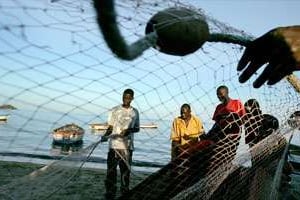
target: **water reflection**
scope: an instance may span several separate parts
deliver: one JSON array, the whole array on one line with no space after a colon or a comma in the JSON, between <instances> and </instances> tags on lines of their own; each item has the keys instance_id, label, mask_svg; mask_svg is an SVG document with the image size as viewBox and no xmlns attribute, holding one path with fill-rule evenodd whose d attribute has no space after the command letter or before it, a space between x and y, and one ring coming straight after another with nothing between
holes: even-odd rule
<instances>
[{"instance_id":1,"label":"water reflection","mask_svg":"<svg viewBox=\"0 0 300 200\"><path fill-rule=\"evenodd\" d=\"M1 121L0 119L0 125L7 124L7 121Z\"/></svg>"},{"instance_id":2,"label":"water reflection","mask_svg":"<svg viewBox=\"0 0 300 200\"><path fill-rule=\"evenodd\" d=\"M76 152L82 149L83 145L83 142L78 142L74 144L67 144L57 143L53 141L52 143L52 147L51 151L53 155L68 155L74 152Z\"/></svg>"}]
</instances>

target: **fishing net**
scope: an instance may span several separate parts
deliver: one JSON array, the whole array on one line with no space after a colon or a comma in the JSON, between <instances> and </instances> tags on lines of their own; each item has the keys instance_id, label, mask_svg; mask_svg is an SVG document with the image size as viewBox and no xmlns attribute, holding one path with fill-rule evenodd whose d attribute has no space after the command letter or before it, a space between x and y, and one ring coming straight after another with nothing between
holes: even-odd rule
<instances>
[{"instance_id":1,"label":"fishing net","mask_svg":"<svg viewBox=\"0 0 300 200\"><path fill-rule=\"evenodd\" d=\"M244 49L243 45L255 37L221 22L208 15L192 2L175 0L161 1L140 0L108 1L98 1L97 11L93 1L47 0L1 0L0 5L0 82L1 86L0 101L3 106L0 114L8 117L7 121L0 124L0 146L1 160L23 162L24 168L28 163L43 164L40 168L30 170L23 175L13 172L14 166L1 164L1 174L8 174L6 181L1 181L0 192L1 199L103 199L105 192L105 173L108 144L99 141L104 132L91 129L91 124L106 123L108 113L111 108L122 103L122 94L125 88L131 88L136 92L132 105L139 110L141 124L150 125L151 129L146 128L135 134L135 149L132 162L130 191L124 196L118 190L116 198L125 199L248 199L265 198L276 185L277 164L283 153L288 140L299 125L291 126L286 122L293 113L299 109L299 96L295 87L297 79L294 75L273 86L264 86L259 89L253 89L251 83L239 84L236 67ZM186 45L188 50L180 49L180 53L165 49L164 42L157 44L157 35L147 23L156 13L171 8L188 9L187 13L193 12L207 23L209 35L198 38L200 46L196 47ZM172 120L180 114L180 106L185 103L191 104L192 113L201 119L206 133L213 133L214 137L207 137L194 145L183 148L182 153L171 162L171 144L170 137ZM219 102L216 95L216 88L221 85L226 85L229 89L229 95L234 99L239 99L244 103L251 99L256 99L260 106L260 116L255 118L249 117L245 123L237 116L227 116L225 125L216 127L212 118L215 109ZM73 122L85 130L83 142L76 144L58 144L53 141L52 132L59 127ZM99 14L103 14L109 17L102 25L98 24ZM175 21L183 19L189 24L190 14L175 17ZM168 37L176 39L176 28L172 33L167 32ZM101 4L105 4L114 10L106 9L101 13ZM195 35L186 34L183 38L187 40ZM100 27L110 30L102 34ZM250 138L257 133L261 133L259 137ZM9 104L18 109L11 111ZM149 34L145 37L146 26ZM114 17L117 22L113 26ZM167 46L173 44L172 40ZM173 48L179 48L174 44Z\"/></svg>"}]
</instances>

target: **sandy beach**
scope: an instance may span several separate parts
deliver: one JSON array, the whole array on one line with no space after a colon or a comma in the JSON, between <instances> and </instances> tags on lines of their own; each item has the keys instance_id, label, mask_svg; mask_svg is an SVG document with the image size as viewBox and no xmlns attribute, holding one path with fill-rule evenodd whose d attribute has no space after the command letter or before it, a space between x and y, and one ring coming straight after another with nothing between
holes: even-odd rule
<instances>
[{"instance_id":1,"label":"sandy beach","mask_svg":"<svg viewBox=\"0 0 300 200\"><path fill-rule=\"evenodd\" d=\"M102 169L88 169L84 168L86 169L81 169L71 181L49 198L55 200L63 200L70 199L74 200L87 199L91 200L95 199L104 199L105 188L104 183L106 172L106 170ZM44 166L40 164L14 162L0 161L0 188L12 182L16 182L20 177L23 177L40 168ZM131 187L133 187L145 178L148 174L143 172L137 173L136 171L135 174L131 176Z\"/></svg>"}]
</instances>

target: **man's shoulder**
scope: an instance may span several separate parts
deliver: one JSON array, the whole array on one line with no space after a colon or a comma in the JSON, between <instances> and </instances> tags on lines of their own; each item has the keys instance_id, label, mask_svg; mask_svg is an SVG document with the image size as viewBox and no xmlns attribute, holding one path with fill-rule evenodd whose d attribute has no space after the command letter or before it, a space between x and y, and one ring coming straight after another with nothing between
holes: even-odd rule
<instances>
[{"instance_id":1,"label":"man's shoulder","mask_svg":"<svg viewBox=\"0 0 300 200\"><path fill-rule=\"evenodd\" d=\"M133 115L139 115L139 112L137 108L131 106L131 111L129 111L135 114Z\"/></svg>"},{"instance_id":2,"label":"man's shoulder","mask_svg":"<svg viewBox=\"0 0 300 200\"><path fill-rule=\"evenodd\" d=\"M239 99L232 99L229 101L233 104L242 104L241 100Z\"/></svg>"},{"instance_id":3,"label":"man's shoulder","mask_svg":"<svg viewBox=\"0 0 300 200\"><path fill-rule=\"evenodd\" d=\"M116 105L118 106L115 106L110 109L111 111L115 111L121 109L123 107L120 105Z\"/></svg>"},{"instance_id":4,"label":"man's shoulder","mask_svg":"<svg viewBox=\"0 0 300 200\"><path fill-rule=\"evenodd\" d=\"M226 106L224 104L220 103L216 106L216 110L219 110L220 108Z\"/></svg>"},{"instance_id":5,"label":"man's shoulder","mask_svg":"<svg viewBox=\"0 0 300 200\"><path fill-rule=\"evenodd\" d=\"M173 123L178 123L184 120L182 118L181 116L178 116L174 118Z\"/></svg>"},{"instance_id":6,"label":"man's shoulder","mask_svg":"<svg viewBox=\"0 0 300 200\"><path fill-rule=\"evenodd\" d=\"M139 112L137 108L133 107L132 106L133 111L138 113Z\"/></svg>"},{"instance_id":7,"label":"man's shoulder","mask_svg":"<svg viewBox=\"0 0 300 200\"><path fill-rule=\"evenodd\" d=\"M191 115L192 118L197 121L202 121L199 119L201 118L196 115Z\"/></svg>"},{"instance_id":8,"label":"man's shoulder","mask_svg":"<svg viewBox=\"0 0 300 200\"><path fill-rule=\"evenodd\" d=\"M232 102L241 102L241 100L239 99L231 99Z\"/></svg>"}]
</instances>

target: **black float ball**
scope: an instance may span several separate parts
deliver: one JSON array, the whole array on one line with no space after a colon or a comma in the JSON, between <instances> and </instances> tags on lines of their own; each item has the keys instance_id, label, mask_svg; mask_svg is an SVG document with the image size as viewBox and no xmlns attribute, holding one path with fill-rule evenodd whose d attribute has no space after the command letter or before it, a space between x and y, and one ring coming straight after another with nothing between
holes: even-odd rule
<instances>
[{"instance_id":1,"label":"black float ball","mask_svg":"<svg viewBox=\"0 0 300 200\"><path fill-rule=\"evenodd\" d=\"M146 34L156 31L158 36L157 44L155 48L164 53L174 55L183 56L194 52L200 48L207 40L209 36L209 28L204 16L195 11L185 8L180 7L178 8L172 8L166 9L155 14L148 22L145 30Z\"/></svg>"}]
</instances>

